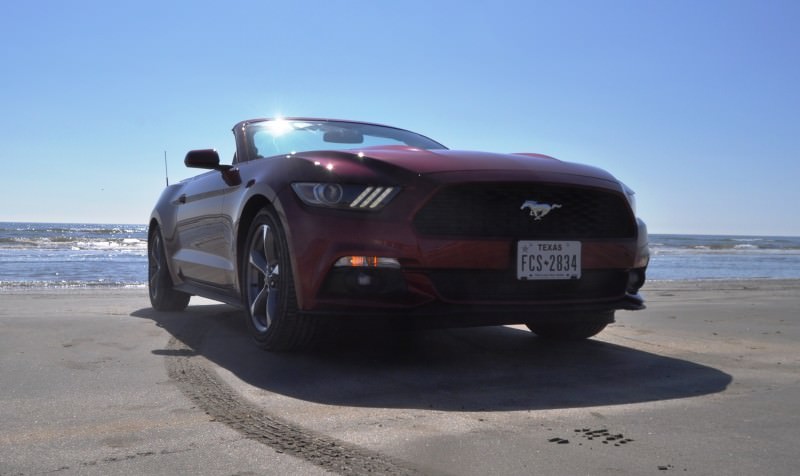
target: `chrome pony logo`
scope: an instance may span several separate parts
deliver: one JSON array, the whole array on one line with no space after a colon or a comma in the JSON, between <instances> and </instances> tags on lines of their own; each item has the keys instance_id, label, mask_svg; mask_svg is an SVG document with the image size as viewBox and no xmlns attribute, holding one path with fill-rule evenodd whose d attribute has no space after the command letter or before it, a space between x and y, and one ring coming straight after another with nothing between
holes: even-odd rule
<instances>
[{"instance_id":1,"label":"chrome pony logo","mask_svg":"<svg viewBox=\"0 0 800 476\"><path fill-rule=\"evenodd\" d=\"M534 220L540 220L554 209L563 207L559 204L552 204L540 203L536 201L532 200L526 200L522 205L519 210L529 209L530 215L534 217Z\"/></svg>"}]
</instances>

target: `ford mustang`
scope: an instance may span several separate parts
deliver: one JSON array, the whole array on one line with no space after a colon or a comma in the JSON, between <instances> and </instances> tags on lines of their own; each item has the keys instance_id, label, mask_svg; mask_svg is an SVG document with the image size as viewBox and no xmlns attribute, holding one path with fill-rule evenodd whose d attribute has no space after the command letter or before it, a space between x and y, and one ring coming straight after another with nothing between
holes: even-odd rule
<instances>
[{"instance_id":1,"label":"ford mustang","mask_svg":"<svg viewBox=\"0 0 800 476\"><path fill-rule=\"evenodd\" d=\"M278 118L241 121L233 129L236 151L230 164L223 164L213 148L188 151L184 165L207 171L164 189L149 221L148 250L149 297L155 310L183 310L193 294L244 308L248 328L258 346L272 350L299 349L314 342L327 321L347 319L387 320L400 325L430 327L524 324L542 339L584 339L596 335L612 322L616 311L645 308L640 292L649 258L646 226L635 214L634 192L604 170L532 153L504 154L450 150L436 141L410 131L372 123L308 118Z\"/></svg>"}]
</instances>

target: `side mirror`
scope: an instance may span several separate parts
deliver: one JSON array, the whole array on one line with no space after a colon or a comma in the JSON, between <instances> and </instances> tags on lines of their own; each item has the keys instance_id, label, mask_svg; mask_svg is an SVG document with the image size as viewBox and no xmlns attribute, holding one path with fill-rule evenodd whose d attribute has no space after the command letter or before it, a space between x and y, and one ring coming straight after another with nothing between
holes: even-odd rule
<instances>
[{"instance_id":1,"label":"side mirror","mask_svg":"<svg viewBox=\"0 0 800 476\"><path fill-rule=\"evenodd\" d=\"M199 150L192 150L187 153L184 160L185 165L190 168L196 168L225 171L229 169L233 166L227 165L220 165L220 159L216 150L212 149L201 149Z\"/></svg>"}]
</instances>

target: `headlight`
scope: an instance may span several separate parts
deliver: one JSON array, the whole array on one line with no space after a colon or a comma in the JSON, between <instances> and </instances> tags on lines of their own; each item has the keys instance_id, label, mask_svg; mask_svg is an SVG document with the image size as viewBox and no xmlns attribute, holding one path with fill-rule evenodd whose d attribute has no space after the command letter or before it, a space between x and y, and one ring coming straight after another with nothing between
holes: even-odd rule
<instances>
[{"instance_id":1,"label":"headlight","mask_svg":"<svg viewBox=\"0 0 800 476\"><path fill-rule=\"evenodd\" d=\"M313 206L354 210L375 211L384 207L400 191L400 187L387 186L310 182L292 183L292 188L297 195L305 204Z\"/></svg>"}]
</instances>

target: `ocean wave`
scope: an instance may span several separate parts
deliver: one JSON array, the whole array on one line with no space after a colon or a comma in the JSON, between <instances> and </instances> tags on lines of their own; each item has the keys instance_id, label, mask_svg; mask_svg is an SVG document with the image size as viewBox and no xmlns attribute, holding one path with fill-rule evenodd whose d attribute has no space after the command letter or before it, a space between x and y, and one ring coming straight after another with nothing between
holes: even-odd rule
<instances>
[{"instance_id":1,"label":"ocean wave","mask_svg":"<svg viewBox=\"0 0 800 476\"><path fill-rule=\"evenodd\" d=\"M148 242L136 239L127 238L120 240L108 240L86 241L82 241L74 242L73 247L83 250L112 250L116 249L139 250L147 250L147 243Z\"/></svg>"},{"instance_id":2,"label":"ocean wave","mask_svg":"<svg viewBox=\"0 0 800 476\"><path fill-rule=\"evenodd\" d=\"M113 239L86 239L86 237L6 237L0 239L0 249L23 249L40 250L44 249L61 250L147 250L147 240L129 237Z\"/></svg>"},{"instance_id":3,"label":"ocean wave","mask_svg":"<svg viewBox=\"0 0 800 476\"><path fill-rule=\"evenodd\" d=\"M795 256L800 255L800 249L796 248L786 249L766 249L753 246L746 246L742 247L717 248L705 247L684 248L664 247L650 247L650 255L723 255L727 254L732 255L754 255L773 256L780 255Z\"/></svg>"},{"instance_id":4,"label":"ocean wave","mask_svg":"<svg viewBox=\"0 0 800 476\"><path fill-rule=\"evenodd\" d=\"M39 246L39 240L19 237L0 237L0 248L34 248Z\"/></svg>"},{"instance_id":5,"label":"ocean wave","mask_svg":"<svg viewBox=\"0 0 800 476\"><path fill-rule=\"evenodd\" d=\"M145 289L148 283L140 282L114 281L105 281L101 280L93 281L69 280L55 281L4 281L0 280L0 290L37 289L56 289L105 288L128 288Z\"/></svg>"},{"instance_id":6,"label":"ocean wave","mask_svg":"<svg viewBox=\"0 0 800 476\"><path fill-rule=\"evenodd\" d=\"M677 249L682 250L686 249L718 251L733 250L762 251L800 251L800 237L737 236L700 235L650 235L650 250L671 249Z\"/></svg>"},{"instance_id":7,"label":"ocean wave","mask_svg":"<svg viewBox=\"0 0 800 476\"><path fill-rule=\"evenodd\" d=\"M661 246L649 246L651 254L664 253L668 253L673 254L677 253L696 254L708 253L708 254L731 253L768 254L782 253L789 254L795 254L800 253L800 247L796 248L766 248L748 244L744 244L733 246L716 246L698 245L687 247Z\"/></svg>"},{"instance_id":8,"label":"ocean wave","mask_svg":"<svg viewBox=\"0 0 800 476\"><path fill-rule=\"evenodd\" d=\"M99 234L123 234L146 233L148 225L109 224L64 224L32 223L18 223L0 222L0 233L29 233L34 232L40 234L76 234L80 233Z\"/></svg>"}]
</instances>

